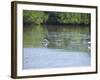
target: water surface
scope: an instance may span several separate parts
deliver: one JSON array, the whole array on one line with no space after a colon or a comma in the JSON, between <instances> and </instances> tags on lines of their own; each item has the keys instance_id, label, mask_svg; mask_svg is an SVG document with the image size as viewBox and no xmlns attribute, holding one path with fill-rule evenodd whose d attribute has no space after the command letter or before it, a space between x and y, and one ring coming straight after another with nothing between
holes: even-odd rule
<instances>
[{"instance_id":1,"label":"water surface","mask_svg":"<svg viewBox=\"0 0 100 80\"><path fill-rule=\"evenodd\" d=\"M23 69L33 69L50 68L68 67L75 67L90 66L91 61L90 46L90 31L89 26L74 26L65 25L67 26L55 25L48 25L42 26L33 25L29 26L25 26L24 28L23 39L24 44L23 47Z\"/></svg>"}]
</instances>

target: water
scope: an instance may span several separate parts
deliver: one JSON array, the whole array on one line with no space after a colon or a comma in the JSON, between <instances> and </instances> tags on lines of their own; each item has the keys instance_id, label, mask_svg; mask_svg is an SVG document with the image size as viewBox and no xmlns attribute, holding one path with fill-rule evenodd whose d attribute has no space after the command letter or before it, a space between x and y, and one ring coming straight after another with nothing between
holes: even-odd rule
<instances>
[{"instance_id":1,"label":"water","mask_svg":"<svg viewBox=\"0 0 100 80\"><path fill-rule=\"evenodd\" d=\"M57 26L52 25L40 26L33 25L29 26L25 26L24 29L23 38L24 42L23 53L23 69L33 69L50 68L68 67L75 67L90 66L91 61L90 46L90 31L89 26L67 26L69 25L64 26L60 26L56 25Z\"/></svg>"}]
</instances>

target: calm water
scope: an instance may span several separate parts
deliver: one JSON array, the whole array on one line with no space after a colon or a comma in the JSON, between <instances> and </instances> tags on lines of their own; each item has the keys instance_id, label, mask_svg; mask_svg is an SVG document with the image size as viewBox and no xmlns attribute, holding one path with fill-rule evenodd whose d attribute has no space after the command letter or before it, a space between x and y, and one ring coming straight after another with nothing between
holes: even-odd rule
<instances>
[{"instance_id":1,"label":"calm water","mask_svg":"<svg viewBox=\"0 0 100 80\"><path fill-rule=\"evenodd\" d=\"M90 46L90 31L89 26L56 26L51 25L43 26L36 26L33 25L29 26L24 26L24 31L23 38L24 42L23 53L23 69L30 69L49 68L66 67L75 67L88 66L92 65L89 63L91 63Z\"/></svg>"}]
</instances>

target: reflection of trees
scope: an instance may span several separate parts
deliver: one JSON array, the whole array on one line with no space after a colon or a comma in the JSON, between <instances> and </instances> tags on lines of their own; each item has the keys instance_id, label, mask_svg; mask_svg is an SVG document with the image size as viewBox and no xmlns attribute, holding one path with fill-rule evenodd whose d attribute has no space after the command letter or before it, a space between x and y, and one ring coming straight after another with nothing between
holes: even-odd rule
<instances>
[{"instance_id":1,"label":"reflection of trees","mask_svg":"<svg viewBox=\"0 0 100 80\"><path fill-rule=\"evenodd\" d=\"M24 46L28 47L26 46L31 47L41 47L42 45L41 40L42 42L46 33L47 35L47 33L46 29L42 28L42 26L39 26L31 25L36 27L33 27L28 30L24 32Z\"/></svg>"},{"instance_id":2,"label":"reflection of trees","mask_svg":"<svg viewBox=\"0 0 100 80\"><path fill-rule=\"evenodd\" d=\"M37 26L33 25L34 27L27 29L24 33L24 47L41 47L54 48L67 50L72 51L88 51L88 47L91 45L87 43L90 42L90 38L89 29L88 27L72 27L54 26L50 27L52 26Z\"/></svg>"},{"instance_id":3,"label":"reflection of trees","mask_svg":"<svg viewBox=\"0 0 100 80\"><path fill-rule=\"evenodd\" d=\"M74 28L70 27L72 28L68 27L70 28L63 27L61 28L55 27L56 29L55 30L57 31L53 32L55 31L48 32L48 33L47 37L50 43L48 44L48 48L58 48L67 50L80 51L87 51L88 50L88 46L89 46L91 45L87 43L90 41L89 28L88 27L82 28L81 29L77 27L78 28ZM49 28L52 28L50 27L48 28L48 29L53 30Z\"/></svg>"},{"instance_id":4,"label":"reflection of trees","mask_svg":"<svg viewBox=\"0 0 100 80\"><path fill-rule=\"evenodd\" d=\"M65 33L67 34L71 37L67 39L69 39L68 45L66 46L65 44L65 49L77 51L86 51L88 48L88 43L87 39L88 35L82 33L78 33L72 32L74 33ZM88 40L90 40L89 38Z\"/></svg>"}]
</instances>

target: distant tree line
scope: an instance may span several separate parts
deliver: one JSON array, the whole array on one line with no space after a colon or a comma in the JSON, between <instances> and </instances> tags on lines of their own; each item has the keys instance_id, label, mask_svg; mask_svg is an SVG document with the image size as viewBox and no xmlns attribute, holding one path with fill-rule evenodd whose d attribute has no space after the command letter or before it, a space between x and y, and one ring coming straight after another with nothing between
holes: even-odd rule
<instances>
[{"instance_id":1,"label":"distant tree line","mask_svg":"<svg viewBox=\"0 0 100 80\"><path fill-rule=\"evenodd\" d=\"M25 10L23 12L23 20L24 24L83 24L87 25L90 24L90 20L91 18L90 14L86 13L79 13L65 12L54 12L40 11Z\"/></svg>"}]
</instances>

